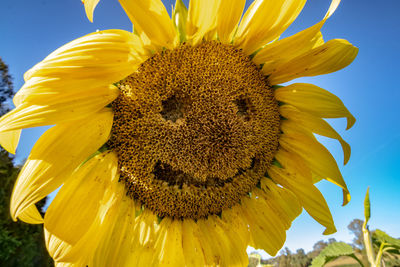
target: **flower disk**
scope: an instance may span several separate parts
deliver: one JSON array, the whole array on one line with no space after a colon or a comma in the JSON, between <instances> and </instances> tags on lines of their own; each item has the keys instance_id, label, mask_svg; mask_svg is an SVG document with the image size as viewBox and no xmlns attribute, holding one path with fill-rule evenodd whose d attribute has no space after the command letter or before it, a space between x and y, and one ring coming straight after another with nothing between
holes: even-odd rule
<instances>
[{"instance_id":1,"label":"flower disk","mask_svg":"<svg viewBox=\"0 0 400 267\"><path fill-rule=\"evenodd\" d=\"M141 203L160 217L201 219L213 214L220 214L224 209L234 206L258 184L270 165L278 148L280 117L278 110L278 104L273 95L273 90L259 68L240 50L231 45L210 41L194 46L183 44L172 50L166 50L157 53L143 63L137 71L119 83L121 94L112 104L114 112L114 122L108 146L117 153L122 182L124 182L129 196Z\"/></svg>"}]
</instances>

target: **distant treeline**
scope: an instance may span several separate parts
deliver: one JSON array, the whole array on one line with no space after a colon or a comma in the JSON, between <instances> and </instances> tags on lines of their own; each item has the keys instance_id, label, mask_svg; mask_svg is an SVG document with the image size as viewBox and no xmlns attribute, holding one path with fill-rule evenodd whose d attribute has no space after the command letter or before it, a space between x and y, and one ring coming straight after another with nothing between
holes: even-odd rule
<instances>
[{"instance_id":1,"label":"distant treeline","mask_svg":"<svg viewBox=\"0 0 400 267\"><path fill-rule=\"evenodd\" d=\"M294 267L304 267L311 266L313 259L319 255L323 249L329 245L337 242L335 238L331 238L327 241L321 240L315 243L312 251L305 253L304 249L299 249L295 252L290 251L287 247L282 250L278 256L268 259L262 259L257 255L250 255L249 260L249 267L262 266ZM354 219L348 226L349 231L355 236L351 244L357 256L365 266L370 266L367 259L365 247L364 249L362 226L364 221L359 219ZM396 249L388 253L383 254L384 267L400 267L400 250ZM326 265L332 267L336 266L345 267L356 267L361 266L356 261L349 258L351 263L345 263L344 259L347 256L343 256L332 262ZM374 245L375 255L378 253L379 248L379 244ZM374 241L375 231L372 231L372 237Z\"/></svg>"}]
</instances>

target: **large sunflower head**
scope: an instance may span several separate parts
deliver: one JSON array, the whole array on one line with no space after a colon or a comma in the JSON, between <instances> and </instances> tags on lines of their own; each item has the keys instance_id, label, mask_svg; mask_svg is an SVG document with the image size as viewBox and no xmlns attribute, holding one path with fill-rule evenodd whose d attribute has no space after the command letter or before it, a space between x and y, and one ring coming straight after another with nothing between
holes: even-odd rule
<instances>
[{"instance_id":1,"label":"large sunflower head","mask_svg":"<svg viewBox=\"0 0 400 267\"><path fill-rule=\"evenodd\" d=\"M284 245L286 231L303 208L316 220L326 227L325 235L336 231L331 214L325 200L314 184L323 178L343 188L343 204L350 200L349 192L334 159L326 148L316 140L315 134L337 139L343 148L345 164L350 157L350 147L323 118L346 117L349 129L356 121L337 96L312 84L296 83L282 87L278 85L300 77L321 75L342 69L354 60L358 50L345 40L337 39L324 42L320 30L339 4L334 0L322 21L290 37L279 39L284 30L294 21L305 4L305 0L255 0L242 16L245 0L191 0L188 10L180 0L176 2L171 20L161 0L119 0L134 25L133 32L118 30L99 31L77 39L56 50L26 73L24 77L26 82L14 98L16 108L0 119L0 144L10 152L15 151L22 128L55 125L44 133L35 145L17 180L11 200L11 216L29 223L43 223L48 250L58 266L160 266L248 265L246 247L250 245L274 255ZM34 204L61 186L43 219ZM84 4L90 21L98 0L86 0Z\"/></svg>"}]
</instances>

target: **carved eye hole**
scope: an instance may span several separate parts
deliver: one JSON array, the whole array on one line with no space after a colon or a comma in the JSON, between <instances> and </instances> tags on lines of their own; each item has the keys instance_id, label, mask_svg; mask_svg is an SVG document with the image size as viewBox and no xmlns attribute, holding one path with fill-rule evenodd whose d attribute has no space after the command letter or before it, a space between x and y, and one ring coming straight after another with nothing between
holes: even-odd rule
<instances>
[{"instance_id":1,"label":"carved eye hole","mask_svg":"<svg viewBox=\"0 0 400 267\"><path fill-rule=\"evenodd\" d=\"M250 103L249 99L245 99L241 98L235 100L234 103L237 107L238 111L237 110L237 115L241 117L246 121L249 121L250 119L250 111L249 109Z\"/></svg>"},{"instance_id":2,"label":"carved eye hole","mask_svg":"<svg viewBox=\"0 0 400 267\"><path fill-rule=\"evenodd\" d=\"M182 103L177 99L175 95L174 95L169 98L163 101L162 102L162 110L160 113L165 120L169 120L175 123L178 119L183 118L183 103Z\"/></svg>"}]
</instances>

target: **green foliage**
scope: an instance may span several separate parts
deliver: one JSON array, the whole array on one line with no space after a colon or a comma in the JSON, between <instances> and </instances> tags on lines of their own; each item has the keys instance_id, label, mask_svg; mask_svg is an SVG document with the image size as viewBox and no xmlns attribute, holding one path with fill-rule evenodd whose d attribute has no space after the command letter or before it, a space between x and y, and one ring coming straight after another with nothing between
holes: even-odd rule
<instances>
[{"instance_id":1,"label":"green foliage","mask_svg":"<svg viewBox=\"0 0 400 267\"><path fill-rule=\"evenodd\" d=\"M400 239L393 238L384 232L378 229L376 229L372 234L372 242L374 246L375 251L379 258L384 261L386 267L396 266L400 266Z\"/></svg>"},{"instance_id":2,"label":"green foliage","mask_svg":"<svg viewBox=\"0 0 400 267\"><path fill-rule=\"evenodd\" d=\"M387 245L384 246L391 247L394 249L400 250L400 239L396 239L390 236L384 232L378 229L376 229L373 234L373 238L375 242L379 243L383 243ZM399 250L399 255L400 253L400 251Z\"/></svg>"},{"instance_id":3,"label":"green foliage","mask_svg":"<svg viewBox=\"0 0 400 267\"><path fill-rule=\"evenodd\" d=\"M369 191L369 187L368 187L365 198L364 203L364 209L365 223L367 224L369 220L371 215L370 208Z\"/></svg>"},{"instance_id":4,"label":"green foliage","mask_svg":"<svg viewBox=\"0 0 400 267\"><path fill-rule=\"evenodd\" d=\"M14 183L20 168L13 166L12 158L8 154L7 152L2 149L0 151L0 199L3 204L0 208L0 265L4 267L9 266L33 267L34 266L51 266L51 260L49 257L44 244L43 231L42 225L29 225L22 222L13 222L9 213L9 201ZM43 200L38 206L41 208L44 204Z\"/></svg>"},{"instance_id":5,"label":"green foliage","mask_svg":"<svg viewBox=\"0 0 400 267\"><path fill-rule=\"evenodd\" d=\"M2 115L9 111L9 110L8 106L6 102L13 96L13 87L12 78L9 74L8 69L8 67L3 61L0 56L0 78L1 76L0 83L0 115Z\"/></svg>"},{"instance_id":6,"label":"green foliage","mask_svg":"<svg viewBox=\"0 0 400 267\"><path fill-rule=\"evenodd\" d=\"M354 219L348 226L349 230L356 236L352 244L347 244L342 242L338 242L333 238L331 238L327 241L320 240L314 244L312 251L305 253L303 249L298 249L295 254L287 248L281 251L279 256L266 260L261 258L261 263L267 264L271 264L271 266L286 267L290 267L323 266L329 262L335 266L345 267L368 266L363 243L362 230L363 221L359 219ZM392 237L380 230L376 230L371 233L375 252L377 255L382 243L388 244L384 246L385 250L382 257L385 267L400 267L400 240ZM354 259L357 263L344 265L341 261L339 266L337 260L338 258L348 256ZM258 262L255 258L249 257L250 262L249 266L257 266ZM339 255L332 256L335 252ZM344 248L342 252L340 247ZM328 253L325 252L327 248ZM350 255L344 255L348 253Z\"/></svg>"},{"instance_id":7,"label":"green foliage","mask_svg":"<svg viewBox=\"0 0 400 267\"><path fill-rule=\"evenodd\" d=\"M363 266L369 262L369 266L374 267L380 267L381 265L385 267L400 267L400 239L393 238L384 232L378 229L374 231L370 232L367 223L371 215L370 208L369 189L368 187L364 202L364 208L365 222L359 219L353 219L347 228L355 235L352 246L343 242L338 242L333 238L329 239L328 242L321 240L315 243L312 251L306 254L302 248L293 253L287 248L281 251L280 256L267 260L261 260L262 263L269 263L281 267L307 267L305 266L318 267L323 266L328 263L334 261L332 266L337 266L346 267ZM345 256L353 258L358 264L351 264L345 265L341 262L335 261L337 258Z\"/></svg>"},{"instance_id":8,"label":"green foliage","mask_svg":"<svg viewBox=\"0 0 400 267\"><path fill-rule=\"evenodd\" d=\"M369 189L368 187L364 202L364 208L365 222L358 219L353 220L348 227L356 236L354 240L356 245L354 251L351 246L345 243L341 242L332 243L321 251L321 252L312 262L312 267L324 266L328 262L336 259L342 256L349 256L357 260L360 265L364 266L362 262L355 254L356 248L361 248L360 252L362 252L367 257L369 264L373 267L386 266L397 266L400 261L400 239L396 239L388 235L384 232L378 229L371 233L367 224L371 215L369 193Z\"/></svg>"},{"instance_id":9,"label":"green foliage","mask_svg":"<svg viewBox=\"0 0 400 267\"><path fill-rule=\"evenodd\" d=\"M322 250L322 251L317 257L313 259L311 266L312 267L317 267L324 266L325 264L342 256L349 256L355 258L358 262L358 260L354 254L353 248L350 245L343 242L336 242L330 244Z\"/></svg>"},{"instance_id":10,"label":"green foliage","mask_svg":"<svg viewBox=\"0 0 400 267\"><path fill-rule=\"evenodd\" d=\"M9 202L13 187L20 168L13 165L13 158L4 149L0 148L0 199L1 203L0 210L0 266L5 267L12 267L16 266L21 267L52 266L52 261L47 252L44 244L43 231L42 225L29 225L22 222L13 222L10 216L9 207ZM0 116L9 110L7 103L13 94L12 78L8 73L8 66L0 59ZM44 206L45 199L38 204L39 211Z\"/></svg>"}]
</instances>

